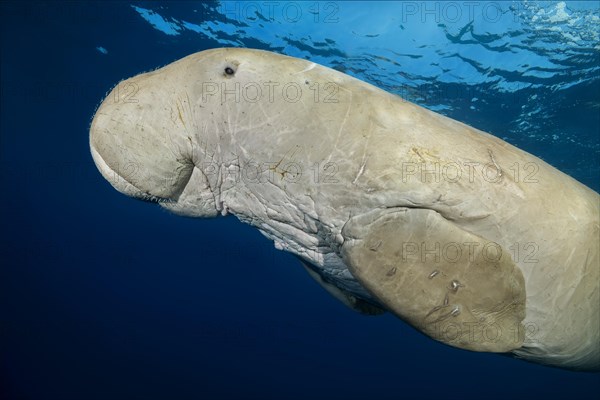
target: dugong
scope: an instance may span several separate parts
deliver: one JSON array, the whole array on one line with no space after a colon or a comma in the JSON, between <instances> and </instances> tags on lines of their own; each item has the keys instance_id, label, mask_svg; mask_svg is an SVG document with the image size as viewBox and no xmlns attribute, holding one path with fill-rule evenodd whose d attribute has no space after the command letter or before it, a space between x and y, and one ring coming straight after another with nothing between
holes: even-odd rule
<instances>
[{"instance_id":1,"label":"dugong","mask_svg":"<svg viewBox=\"0 0 600 400\"><path fill-rule=\"evenodd\" d=\"M491 135L421 107L350 76L310 61L258 50L223 47L196 53L161 68L120 82L98 107L90 127L90 151L100 172L119 192L135 198L154 202L176 214L191 217L212 217L230 214L260 230L277 248L295 254L314 278L348 307L371 316L389 311L427 336L460 349L508 354L540 364L576 370L600 369L600 335L599 194L539 159Z\"/></svg>"}]
</instances>

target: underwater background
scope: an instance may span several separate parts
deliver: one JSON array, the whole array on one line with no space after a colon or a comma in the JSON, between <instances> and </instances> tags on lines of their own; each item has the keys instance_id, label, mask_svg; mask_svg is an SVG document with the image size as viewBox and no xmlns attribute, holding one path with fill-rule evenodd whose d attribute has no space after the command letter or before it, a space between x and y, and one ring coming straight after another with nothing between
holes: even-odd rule
<instances>
[{"instance_id":1,"label":"underwater background","mask_svg":"<svg viewBox=\"0 0 600 400\"><path fill-rule=\"evenodd\" d=\"M119 80L160 67L191 53L217 47L249 47L269 50L318 62L373 84L423 106L493 134L541 158L595 190L600 190L600 7L598 2L469 1L459 2L189 2L5 2L0 2L0 165L2 238L0 245L0 399L487 399L538 399L588 398L600 392L600 374L563 371L492 354L461 351L430 340L390 314L367 318L346 308L311 279L292 255L278 251L259 232L232 217L201 220L176 217L152 204L132 200L116 192L95 168L89 151L88 128L97 105Z\"/></svg>"}]
</instances>

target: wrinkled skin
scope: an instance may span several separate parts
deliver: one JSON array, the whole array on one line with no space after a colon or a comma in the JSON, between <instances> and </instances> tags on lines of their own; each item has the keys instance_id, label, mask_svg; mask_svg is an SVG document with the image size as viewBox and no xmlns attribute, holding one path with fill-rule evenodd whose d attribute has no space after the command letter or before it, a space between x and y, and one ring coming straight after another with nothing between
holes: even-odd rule
<instances>
[{"instance_id":1,"label":"wrinkled skin","mask_svg":"<svg viewBox=\"0 0 600 400\"><path fill-rule=\"evenodd\" d=\"M476 351L505 352L538 363L578 370L598 370L600 365L599 230L599 198L598 194L539 159L495 137L415 105L347 75L307 61L262 51L245 49L215 49L191 55L165 67L121 82L99 106L90 128L90 144L93 158L101 173L118 191L135 198L153 201L181 216L206 217L230 214L256 227L280 249L296 254L316 280L347 305L367 315L390 311L428 336L453 346Z\"/></svg>"}]
</instances>

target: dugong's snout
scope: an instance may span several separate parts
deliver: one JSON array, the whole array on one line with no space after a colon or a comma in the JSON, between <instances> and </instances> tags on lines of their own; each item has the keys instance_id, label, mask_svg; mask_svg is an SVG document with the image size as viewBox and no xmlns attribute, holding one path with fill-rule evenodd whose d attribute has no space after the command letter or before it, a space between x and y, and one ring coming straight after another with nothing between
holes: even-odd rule
<instances>
[{"instance_id":1,"label":"dugong's snout","mask_svg":"<svg viewBox=\"0 0 600 400\"><path fill-rule=\"evenodd\" d=\"M184 134L178 123L176 101L171 99L170 93L165 93L165 83L160 79L162 71L158 70L119 83L103 101L96 112L90 127L90 147L93 159L97 167L106 180L121 193L141 200L158 202L162 206L180 215L196 217L209 217L217 214L213 193L204 174L194 166L192 150L192 137Z\"/></svg>"}]
</instances>

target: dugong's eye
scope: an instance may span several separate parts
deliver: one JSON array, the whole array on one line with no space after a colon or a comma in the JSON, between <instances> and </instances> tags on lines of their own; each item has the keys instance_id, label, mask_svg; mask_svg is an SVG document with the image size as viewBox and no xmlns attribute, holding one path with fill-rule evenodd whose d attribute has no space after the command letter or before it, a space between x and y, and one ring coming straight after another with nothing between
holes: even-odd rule
<instances>
[{"instance_id":1,"label":"dugong's eye","mask_svg":"<svg viewBox=\"0 0 600 400\"><path fill-rule=\"evenodd\" d=\"M230 67L226 67L224 70L224 71L226 75L230 75L230 76L234 75L235 71Z\"/></svg>"}]
</instances>

